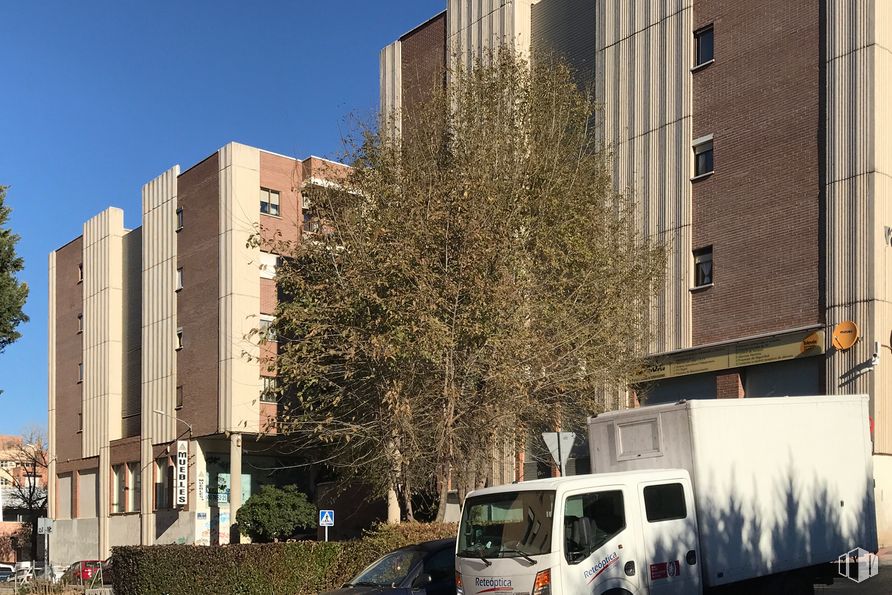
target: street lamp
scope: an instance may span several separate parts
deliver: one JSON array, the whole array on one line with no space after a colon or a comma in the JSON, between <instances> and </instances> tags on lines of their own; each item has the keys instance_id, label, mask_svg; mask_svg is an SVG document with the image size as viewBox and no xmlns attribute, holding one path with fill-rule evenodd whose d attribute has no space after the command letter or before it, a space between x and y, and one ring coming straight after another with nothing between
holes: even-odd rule
<instances>
[{"instance_id":1,"label":"street lamp","mask_svg":"<svg viewBox=\"0 0 892 595\"><path fill-rule=\"evenodd\" d=\"M189 433L190 439L193 432L192 425L177 417L169 414L161 410L157 409L153 409L154 413L173 419L179 422L184 424L187 428Z\"/></svg>"}]
</instances>

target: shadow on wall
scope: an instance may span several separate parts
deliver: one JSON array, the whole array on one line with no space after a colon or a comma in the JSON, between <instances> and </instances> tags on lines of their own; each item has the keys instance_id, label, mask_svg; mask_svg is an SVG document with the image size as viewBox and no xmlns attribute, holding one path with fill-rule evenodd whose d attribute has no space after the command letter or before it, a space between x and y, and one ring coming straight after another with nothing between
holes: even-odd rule
<instances>
[{"instance_id":1,"label":"shadow on wall","mask_svg":"<svg viewBox=\"0 0 892 595\"><path fill-rule=\"evenodd\" d=\"M826 573L834 570L828 565L852 548L860 547L875 552L877 548L874 504L870 486L866 484L860 493L841 494L839 486L831 486L815 478L799 478L791 460L786 481L737 487L749 494L745 498L735 495L721 501L710 494L708 486L702 486L699 493L707 495L696 505L700 534L697 563L703 565L701 572L708 585L720 585L757 576L764 576L815 565L827 564ZM655 550L652 560L680 560L683 565L686 552L679 552L679 540L665 539L653 545ZM791 587L786 583L778 585L768 581L758 589L761 593L784 592ZM697 538L691 521L685 543L696 543ZM735 593L734 588L725 588L716 593ZM737 486L732 468L730 485ZM752 593L753 585L749 584L745 592ZM714 484L713 478L707 478L706 484Z\"/></svg>"}]
</instances>

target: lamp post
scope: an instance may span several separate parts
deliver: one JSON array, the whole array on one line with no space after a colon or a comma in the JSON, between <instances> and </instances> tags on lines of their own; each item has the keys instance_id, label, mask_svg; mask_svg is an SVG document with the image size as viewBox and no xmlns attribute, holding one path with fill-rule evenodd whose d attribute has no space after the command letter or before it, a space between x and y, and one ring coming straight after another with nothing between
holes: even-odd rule
<instances>
[{"instance_id":1,"label":"lamp post","mask_svg":"<svg viewBox=\"0 0 892 595\"><path fill-rule=\"evenodd\" d=\"M167 417L175 420L183 424L187 427L190 438L192 437L193 431L192 425L174 415L171 415L161 410L157 409L153 409L153 413Z\"/></svg>"}]
</instances>

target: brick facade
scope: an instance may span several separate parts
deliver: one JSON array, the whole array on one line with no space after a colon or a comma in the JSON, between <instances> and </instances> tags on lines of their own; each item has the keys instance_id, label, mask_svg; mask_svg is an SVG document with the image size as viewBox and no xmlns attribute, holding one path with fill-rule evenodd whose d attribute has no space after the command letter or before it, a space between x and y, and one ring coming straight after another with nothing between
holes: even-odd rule
<instances>
[{"instance_id":1,"label":"brick facade","mask_svg":"<svg viewBox=\"0 0 892 595\"><path fill-rule=\"evenodd\" d=\"M697 345L818 323L822 320L821 255L821 141L821 3L817 0L754 0L744 3L733 0L702 0L694 3L694 30L709 24L714 25L715 63L693 73L693 139L713 133L715 174L693 184L693 250L712 245L715 287L694 292L692 303L693 345Z\"/></svg>"},{"instance_id":2,"label":"brick facade","mask_svg":"<svg viewBox=\"0 0 892 595\"><path fill-rule=\"evenodd\" d=\"M220 292L219 269L219 229L220 225L219 172L218 152L179 175L177 206L184 209L184 228L177 233L177 266L184 269L184 286L177 296L177 321L183 332L183 348L177 354L177 385L183 387L183 405L178 417L191 421L195 435L213 434L217 431L218 423L219 296Z\"/></svg>"},{"instance_id":3,"label":"brick facade","mask_svg":"<svg viewBox=\"0 0 892 595\"><path fill-rule=\"evenodd\" d=\"M78 329L78 315L83 315L83 283L78 280L78 267L83 262L83 238L79 237L58 250L56 254L56 284L55 288L56 318L48 324L55 324L56 336L56 450L55 455L59 463L82 458L82 446L80 429L82 408L82 385L78 380L78 364L83 362L83 335Z\"/></svg>"},{"instance_id":4,"label":"brick facade","mask_svg":"<svg viewBox=\"0 0 892 595\"><path fill-rule=\"evenodd\" d=\"M432 90L442 89L445 84L446 60L446 14L442 13L401 37L402 53L402 103L404 119L411 118L413 109L429 95Z\"/></svg>"}]
</instances>

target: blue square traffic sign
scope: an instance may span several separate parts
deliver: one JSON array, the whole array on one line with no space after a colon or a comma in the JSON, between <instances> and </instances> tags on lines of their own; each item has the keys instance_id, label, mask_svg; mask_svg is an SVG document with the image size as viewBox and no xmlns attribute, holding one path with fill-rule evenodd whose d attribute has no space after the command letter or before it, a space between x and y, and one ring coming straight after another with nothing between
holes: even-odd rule
<instances>
[{"instance_id":1,"label":"blue square traffic sign","mask_svg":"<svg viewBox=\"0 0 892 595\"><path fill-rule=\"evenodd\" d=\"M334 526L334 510L319 510L319 526L324 527L330 527Z\"/></svg>"}]
</instances>

